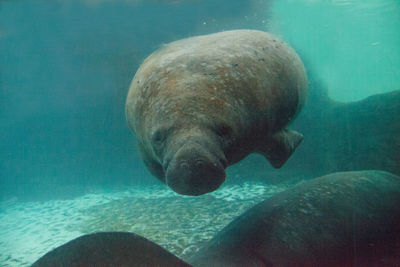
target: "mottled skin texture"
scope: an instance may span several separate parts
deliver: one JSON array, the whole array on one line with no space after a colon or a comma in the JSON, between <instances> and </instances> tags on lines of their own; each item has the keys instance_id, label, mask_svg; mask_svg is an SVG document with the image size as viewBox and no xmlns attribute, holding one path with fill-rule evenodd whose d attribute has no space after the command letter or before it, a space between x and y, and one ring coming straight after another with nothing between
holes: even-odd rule
<instances>
[{"instance_id":1,"label":"mottled skin texture","mask_svg":"<svg viewBox=\"0 0 400 267\"><path fill-rule=\"evenodd\" d=\"M189 262L195 266L335 266L339 267L348 266L400 266L400 177L383 171L359 171L334 173L305 182L265 200L247 211L233 221L208 242Z\"/></svg>"},{"instance_id":2,"label":"mottled skin texture","mask_svg":"<svg viewBox=\"0 0 400 267\"><path fill-rule=\"evenodd\" d=\"M285 130L286 126L295 118L305 101L307 81L303 64L295 52L287 45L272 35L264 32L251 30L237 30L190 38L174 42L166 45L148 57L139 68L131 84L126 103L126 112L129 125L137 135L139 147L144 161L152 174L181 194L198 195L215 190L225 180L225 168L239 161L251 153L262 153L276 167L280 167L289 157L303 137L294 131Z\"/></svg>"}]
</instances>

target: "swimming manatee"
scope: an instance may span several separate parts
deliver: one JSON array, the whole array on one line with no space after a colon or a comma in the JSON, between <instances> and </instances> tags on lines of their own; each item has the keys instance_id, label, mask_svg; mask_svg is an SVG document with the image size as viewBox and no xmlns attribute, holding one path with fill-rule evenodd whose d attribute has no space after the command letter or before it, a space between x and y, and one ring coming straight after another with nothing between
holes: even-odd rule
<instances>
[{"instance_id":1,"label":"swimming manatee","mask_svg":"<svg viewBox=\"0 0 400 267\"><path fill-rule=\"evenodd\" d=\"M302 139L302 135L286 128L290 122L294 120L305 102L307 85L305 69L300 59L293 49L273 35L265 32L253 30L234 30L180 40L166 45L149 56L141 65L131 83L126 103L127 120L131 128L136 134L142 157L151 173L178 193L188 195L199 195L216 190L225 181L225 168L241 160L251 153L262 153L274 167L279 168L285 163Z\"/></svg>"},{"instance_id":2,"label":"swimming manatee","mask_svg":"<svg viewBox=\"0 0 400 267\"><path fill-rule=\"evenodd\" d=\"M318 174L352 170L377 169L387 171L400 176L400 90L387 93L373 95L360 101L344 103L335 101L328 97L328 88L321 83L312 81L311 74L308 70L308 77L311 87L307 102L303 109L301 114L292 125L307 137L302 144L301 150L296 152L296 156L290 163L289 169L296 173L300 173L316 177Z\"/></svg>"},{"instance_id":3,"label":"swimming manatee","mask_svg":"<svg viewBox=\"0 0 400 267\"><path fill-rule=\"evenodd\" d=\"M47 253L35 262L32 267L87 267L89 266L104 267L127 266L125 267L144 266L191 266L181 260L160 246L140 236L133 233L123 232L100 232L98 233L90 234L79 237L56 248Z\"/></svg>"},{"instance_id":4,"label":"swimming manatee","mask_svg":"<svg viewBox=\"0 0 400 267\"><path fill-rule=\"evenodd\" d=\"M341 172L328 175L305 182L265 200L238 217L222 230L197 253L188 261L195 266L364 266L400 266L400 177L381 171L360 171L356 172Z\"/></svg>"}]
</instances>

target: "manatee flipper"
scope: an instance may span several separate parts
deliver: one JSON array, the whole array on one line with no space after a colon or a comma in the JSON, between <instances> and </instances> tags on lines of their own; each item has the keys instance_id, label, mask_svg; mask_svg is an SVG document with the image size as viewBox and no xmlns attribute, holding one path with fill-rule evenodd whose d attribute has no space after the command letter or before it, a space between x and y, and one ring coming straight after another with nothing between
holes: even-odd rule
<instances>
[{"instance_id":1,"label":"manatee flipper","mask_svg":"<svg viewBox=\"0 0 400 267\"><path fill-rule=\"evenodd\" d=\"M297 132L292 130L285 129L280 131L269 137L265 145L261 150L260 153L264 155L268 160L274 168L278 168L282 167L303 139L303 135Z\"/></svg>"}]
</instances>

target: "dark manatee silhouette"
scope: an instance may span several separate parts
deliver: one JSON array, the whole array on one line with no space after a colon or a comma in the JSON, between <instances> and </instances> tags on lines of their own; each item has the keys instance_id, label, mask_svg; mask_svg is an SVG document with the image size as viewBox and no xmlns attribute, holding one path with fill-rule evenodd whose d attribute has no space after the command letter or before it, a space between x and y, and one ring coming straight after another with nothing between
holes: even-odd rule
<instances>
[{"instance_id":1,"label":"dark manatee silhouette","mask_svg":"<svg viewBox=\"0 0 400 267\"><path fill-rule=\"evenodd\" d=\"M330 99L327 94L327 88L316 78L310 78L310 87L308 100L302 112L292 126L307 136L300 147L296 152L296 156L288 164L287 168L297 173L309 173L313 176L340 171L347 171L371 169L379 169L400 175L400 90L387 93L373 95L360 101L345 103L337 102Z\"/></svg>"},{"instance_id":2,"label":"dark manatee silhouette","mask_svg":"<svg viewBox=\"0 0 400 267\"><path fill-rule=\"evenodd\" d=\"M47 253L35 262L32 267L83 267L94 266L98 267L117 266L191 266L181 260L160 246L136 234L125 232L100 232L79 237L62 245Z\"/></svg>"},{"instance_id":3,"label":"dark manatee silhouette","mask_svg":"<svg viewBox=\"0 0 400 267\"><path fill-rule=\"evenodd\" d=\"M200 195L217 189L225 179L225 168L241 160L251 153L259 153L264 155L274 167L279 168L284 164L302 140L302 135L286 128L290 122L294 120L304 104L306 96L307 82L304 66L295 51L276 37L265 32L253 30L236 30L185 39L168 44L152 54L142 63L131 84L126 103L127 122L136 134L141 155L150 172L178 193L189 195Z\"/></svg>"},{"instance_id":4,"label":"dark manatee silhouette","mask_svg":"<svg viewBox=\"0 0 400 267\"><path fill-rule=\"evenodd\" d=\"M305 182L272 197L258 204L234 220L220 232L194 256L188 261L195 266L400 266L400 177L383 171L361 171L357 172L341 172L328 175Z\"/></svg>"}]
</instances>

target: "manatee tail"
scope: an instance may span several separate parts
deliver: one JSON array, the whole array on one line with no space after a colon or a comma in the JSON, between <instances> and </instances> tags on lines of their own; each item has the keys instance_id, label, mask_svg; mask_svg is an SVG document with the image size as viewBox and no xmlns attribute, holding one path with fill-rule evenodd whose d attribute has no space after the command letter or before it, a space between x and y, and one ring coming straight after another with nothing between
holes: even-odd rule
<instances>
[{"instance_id":1,"label":"manatee tail","mask_svg":"<svg viewBox=\"0 0 400 267\"><path fill-rule=\"evenodd\" d=\"M263 149L259 152L264 155L274 168L278 168L282 167L292 154L303 139L303 135L295 131L291 130L283 129L285 130L280 131L268 138L267 145L266 143Z\"/></svg>"}]
</instances>

